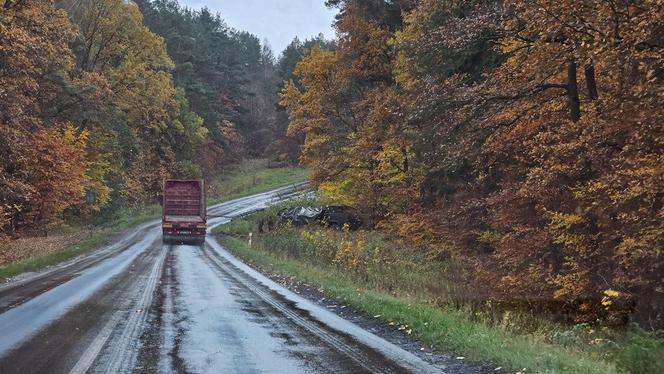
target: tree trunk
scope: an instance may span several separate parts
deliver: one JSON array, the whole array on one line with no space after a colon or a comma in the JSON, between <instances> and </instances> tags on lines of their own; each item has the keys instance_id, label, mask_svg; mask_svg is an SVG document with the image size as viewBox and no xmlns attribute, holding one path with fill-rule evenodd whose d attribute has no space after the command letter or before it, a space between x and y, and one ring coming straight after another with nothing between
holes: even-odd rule
<instances>
[{"instance_id":1,"label":"tree trunk","mask_svg":"<svg viewBox=\"0 0 664 374\"><path fill-rule=\"evenodd\" d=\"M404 155L403 168L403 172L405 173L409 171L409 163L408 154L406 149L402 147L401 150L403 157Z\"/></svg>"},{"instance_id":2,"label":"tree trunk","mask_svg":"<svg viewBox=\"0 0 664 374\"><path fill-rule=\"evenodd\" d=\"M13 212L10 214L9 231L12 236L14 236L16 233L16 222L17 224L16 214L17 213Z\"/></svg>"},{"instance_id":3,"label":"tree trunk","mask_svg":"<svg viewBox=\"0 0 664 374\"><path fill-rule=\"evenodd\" d=\"M420 196L421 202L423 207L428 209L433 207L435 203L435 198L434 196L435 192L434 175L432 172L429 172L420 186Z\"/></svg>"},{"instance_id":4,"label":"tree trunk","mask_svg":"<svg viewBox=\"0 0 664 374\"><path fill-rule=\"evenodd\" d=\"M567 89L568 93L568 103L570 114L571 120L575 122L579 120L581 115L580 110L580 103L578 90L577 73L577 66L575 61L571 60L568 65Z\"/></svg>"},{"instance_id":5,"label":"tree trunk","mask_svg":"<svg viewBox=\"0 0 664 374\"><path fill-rule=\"evenodd\" d=\"M584 69L586 82L589 96L592 101L598 99L598 94L595 76L595 69L593 64L587 64Z\"/></svg>"}]
</instances>

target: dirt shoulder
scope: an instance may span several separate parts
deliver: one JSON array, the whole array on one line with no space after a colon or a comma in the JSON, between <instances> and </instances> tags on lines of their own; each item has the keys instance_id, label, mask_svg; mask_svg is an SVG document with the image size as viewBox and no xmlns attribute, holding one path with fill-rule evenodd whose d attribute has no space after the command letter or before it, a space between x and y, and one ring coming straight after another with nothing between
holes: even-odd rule
<instances>
[{"instance_id":1,"label":"dirt shoulder","mask_svg":"<svg viewBox=\"0 0 664 374\"><path fill-rule=\"evenodd\" d=\"M45 256L65 249L86 239L90 239L95 234L95 230L91 230L81 229L73 232L49 235L47 236L32 236L20 238L4 243L0 247L0 266L2 266L35 257Z\"/></svg>"},{"instance_id":2,"label":"dirt shoulder","mask_svg":"<svg viewBox=\"0 0 664 374\"><path fill-rule=\"evenodd\" d=\"M378 316L370 316L350 306L343 300L329 296L314 287L291 276L263 272L267 277L297 294L311 301L343 318L417 356L427 362L436 366L445 368L446 373L453 374L480 374L501 372L503 368L487 363L469 360L462 356L441 353L433 350L430 346L422 342L409 333L407 328L398 324L387 324Z\"/></svg>"}]
</instances>

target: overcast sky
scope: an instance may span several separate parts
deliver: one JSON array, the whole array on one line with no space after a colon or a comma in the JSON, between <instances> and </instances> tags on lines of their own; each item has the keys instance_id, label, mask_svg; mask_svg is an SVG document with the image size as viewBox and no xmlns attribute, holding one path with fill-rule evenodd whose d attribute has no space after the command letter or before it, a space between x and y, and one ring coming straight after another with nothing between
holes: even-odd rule
<instances>
[{"instance_id":1,"label":"overcast sky","mask_svg":"<svg viewBox=\"0 0 664 374\"><path fill-rule=\"evenodd\" d=\"M225 21L230 27L240 30L247 31L257 36L262 40L266 38L272 47L277 57L296 35L302 40L323 33L329 40L335 36L332 26L337 9L327 9L324 4L326 0L179 0L180 4L197 10L205 6L214 12L219 12Z\"/></svg>"}]
</instances>

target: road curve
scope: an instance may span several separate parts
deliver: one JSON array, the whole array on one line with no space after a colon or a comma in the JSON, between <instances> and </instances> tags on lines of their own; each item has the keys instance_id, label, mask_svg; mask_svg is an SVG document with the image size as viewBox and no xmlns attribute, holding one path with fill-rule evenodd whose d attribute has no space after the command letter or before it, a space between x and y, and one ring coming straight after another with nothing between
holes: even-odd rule
<instances>
[{"instance_id":1,"label":"road curve","mask_svg":"<svg viewBox=\"0 0 664 374\"><path fill-rule=\"evenodd\" d=\"M280 286L235 258L209 236L204 246L177 246L161 244L159 221L142 225L108 246L43 272L23 277L0 287L0 373L127 373L131 372L196 373L441 373L443 368L431 366L414 355L370 333ZM288 198L304 186L296 185L223 203L209 208L210 226L222 224L233 218L262 208L272 202Z\"/></svg>"}]
</instances>

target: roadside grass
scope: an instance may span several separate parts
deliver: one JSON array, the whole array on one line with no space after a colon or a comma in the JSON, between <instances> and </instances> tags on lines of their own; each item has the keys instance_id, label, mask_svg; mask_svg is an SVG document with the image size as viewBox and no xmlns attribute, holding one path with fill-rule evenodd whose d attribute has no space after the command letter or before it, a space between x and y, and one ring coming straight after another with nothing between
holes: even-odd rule
<instances>
[{"instance_id":1,"label":"roadside grass","mask_svg":"<svg viewBox=\"0 0 664 374\"><path fill-rule=\"evenodd\" d=\"M136 209L123 209L114 214L113 218L94 226L77 225L63 226L52 231L51 234L64 235L78 234L86 238L46 254L28 257L0 266L0 281L10 278L25 272L36 271L45 267L66 261L107 244L113 237L130 228L157 218L162 214L160 205L153 204L140 207ZM209 184L209 206L252 194L268 191L275 188L304 181L308 178L309 170L302 168L283 167L271 168L267 160L247 160L221 176L211 180ZM4 251L15 251L11 241L4 244L0 243L0 254ZM39 238L34 238L34 245L39 245Z\"/></svg>"},{"instance_id":2,"label":"roadside grass","mask_svg":"<svg viewBox=\"0 0 664 374\"><path fill-rule=\"evenodd\" d=\"M305 181L309 178L309 170L305 168L293 167L270 167L269 160L259 159L254 160L248 160L238 165L233 169L214 178L209 183L210 188L209 195L209 204L211 205L220 203L229 200L253 194L264 192L287 185Z\"/></svg>"},{"instance_id":3,"label":"roadside grass","mask_svg":"<svg viewBox=\"0 0 664 374\"><path fill-rule=\"evenodd\" d=\"M107 243L109 237L115 232L110 232L103 230L94 234L88 239L82 241L59 251L43 256L34 257L5 265L0 267L0 280L7 279L22 273L31 271L35 271L48 266L66 261L70 259L85 253L95 248L101 247Z\"/></svg>"},{"instance_id":4,"label":"roadside grass","mask_svg":"<svg viewBox=\"0 0 664 374\"><path fill-rule=\"evenodd\" d=\"M633 326L622 329L614 329L597 325L570 325L554 322L541 316L507 310L494 311L489 305L480 308L452 299L473 291L457 283L454 264L429 261L401 243L396 243L375 232L363 231L353 233L316 228L296 228L285 225L266 233L258 233L257 222L276 213L284 204L218 227L216 231L222 244L245 261L268 273L290 276L321 289L325 294L339 299L368 315L380 315L385 322L410 332L432 348L445 352L452 352L470 359L487 361L504 368L502 372L516 371L526 368L526 372L551 373L664 373L664 337ZM245 239L250 231L254 233L253 246L249 247Z\"/></svg>"},{"instance_id":5,"label":"roadside grass","mask_svg":"<svg viewBox=\"0 0 664 374\"><path fill-rule=\"evenodd\" d=\"M93 228L77 227L61 228L62 231L83 231L87 232L88 237L82 240L49 254L31 257L0 266L0 281L6 279L13 277L24 272L35 271L51 265L63 262L88 252L93 249L101 247L109 243L111 238L130 228L157 218L160 210L159 205L150 205L137 210L132 210L126 209L119 212L116 218ZM11 242L0 247L0 250L11 250Z\"/></svg>"}]
</instances>

